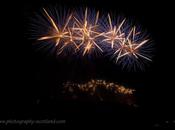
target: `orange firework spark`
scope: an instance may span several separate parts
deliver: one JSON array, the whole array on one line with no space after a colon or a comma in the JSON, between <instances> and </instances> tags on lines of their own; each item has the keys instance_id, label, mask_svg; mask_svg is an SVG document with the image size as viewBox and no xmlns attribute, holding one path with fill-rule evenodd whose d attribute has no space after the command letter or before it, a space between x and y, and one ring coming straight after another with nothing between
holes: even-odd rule
<instances>
[{"instance_id":1,"label":"orange firework spark","mask_svg":"<svg viewBox=\"0 0 175 130\"><path fill-rule=\"evenodd\" d=\"M58 27L58 23L57 25L56 23L46 10L46 9L43 8L44 11L47 17L52 25L53 29L54 29L53 34L52 34L45 36L39 38L38 40L44 40L55 39L55 46L58 46L61 40L63 40L67 39L67 40L61 48L61 50L70 42L75 44L75 46L77 45L73 42L71 33L69 29L67 29L67 27L72 17L72 15L69 16L66 22L63 27L64 28Z\"/></svg>"},{"instance_id":2,"label":"orange firework spark","mask_svg":"<svg viewBox=\"0 0 175 130\"><path fill-rule=\"evenodd\" d=\"M96 31L98 26L100 25L97 25L99 16L99 12L97 12L96 16L95 21L92 26L89 24L87 18L88 18L87 14L88 12L87 8L86 8L84 16L84 18L83 22L75 17L74 16L75 22L75 27L72 28L73 31L75 31L76 35L75 39L81 41L79 45L78 46L78 47L82 47L82 45L84 49L83 54L84 55L90 52L90 50L96 47L102 52L104 51L100 48L100 47L96 42L96 38L100 37L103 34L101 33L97 31Z\"/></svg>"},{"instance_id":3,"label":"orange firework spark","mask_svg":"<svg viewBox=\"0 0 175 130\"><path fill-rule=\"evenodd\" d=\"M125 34L121 32L121 28L125 21L125 18L117 27L116 25L114 26L112 25L112 21L110 16L108 13L108 20L110 28L110 30L103 35L105 37L103 41L104 42L110 43L111 44L111 48L113 48L115 43L120 41L123 40L123 37Z\"/></svg>"},{"instance_id":4,"label":"orange firework spark","mask_svg":"<svg viewBox=\"0 0 175 130\"><path fill-rule=\"evenodd\" d=\"M136 32L136 27L133 27L130 31L126 38L123 39L119 42L120 46L115 52L114 55L117 53L118 54L116 60L116 62L121 58L125 56L131 56L131 55L135 57L137 59L138 59L138 55L139 56L147 60L152 61L151 59L139 53L139 49L150 40L148 39L142 40L141 42L135 41L135 37L139 34L140 34L140 32Z\"/></svg>"}]
</instances>

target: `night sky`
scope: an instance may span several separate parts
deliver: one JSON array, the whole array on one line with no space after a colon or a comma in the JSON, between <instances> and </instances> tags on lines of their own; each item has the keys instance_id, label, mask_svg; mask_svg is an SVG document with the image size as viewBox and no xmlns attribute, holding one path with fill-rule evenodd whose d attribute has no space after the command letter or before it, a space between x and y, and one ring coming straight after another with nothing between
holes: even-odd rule
<instances>
[{"instance_id":1,"label":"night sky","mask_svg":"<svg viewBox=\"0 0 175 130\"><path fill-rule=\"evenodd\" d=\"M135 1L101 0L73 0L75 1L67 0L58 1L48 0L39 0L31 1L19 2L18 7L20 15L16 34L14 33L15 42L14 42L16 50L14 55L8 54L6 60L8 64L7 74L6 72L7 77L10 81L6 82L6 88L3 99L3 119L51 119L66 120L65 127L81 126L85 127L94 125L121 128L127 127L132 128L137 128L172 127L175 125L174 104L174 53L174 40L173 33L174 24L173 20L174 16L173 12L173 8L170 7L171 3L144 1ZM59 57L57 58L53 55L40 51L36 51L34 46L32 46L32 41L28 39L29 18L42 7L46 7L51 5L56 5L63 6L67 8L86 7L98 9L103 12L114 12L125 16L136 21L145 28L152 38L154 45L154 53L153 62L147 67L146 67L144 72L132 72L123 70L107 58L87 59L79 59L73 60ZM60 84L68 80L75 81L87 81L92 78L108 80L109 81L118 83L136 89L136 94L135 96L139 107L132 107L112 102L87 101L86 99L77 100L67 100L62 94ZM14 51L12 47L10 50Z\"/></svg>"}]
</instances>

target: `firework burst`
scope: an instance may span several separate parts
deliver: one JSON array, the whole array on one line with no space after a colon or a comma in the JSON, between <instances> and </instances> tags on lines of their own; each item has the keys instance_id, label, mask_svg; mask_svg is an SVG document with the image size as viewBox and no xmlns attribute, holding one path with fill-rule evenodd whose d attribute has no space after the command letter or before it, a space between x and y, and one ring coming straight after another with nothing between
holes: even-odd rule
<instances>
[{"instance_id":1,"label":"firework burst","mask_svg":"<svg viewBox=\"0 0 175 130\"><path fill-rule=\"evenodd\" d=\"M140 48L150 40L146 39L142 41L137 43L135 40L135 38L139 33L140 32L136 33L135 32L135 27L133 27L126 38L123 39L119 42L120 46L118 50L114 52L116 53L113 54L120 53L117 56L116 62L117 61L121 58L127 55L131 56L129 55L131 55L135 57L137 60L138 56L139 56L147 60L151 61L151 59L141 54L140 55L138 51L139 49Z\"/></svg>"},{"instance_id":2,"label":"firework burst","mask_svg":"<svg viewBox=\"0 0 175 130\"><path fill-rule=\"evenodd\" d=\"M73 30L76 34L75 39L78 40L79 40L79 45L77 46L83 50L83 55L90 53L91 50L97 48L102 52L103 52L102 48L97 44L100 44L96 42L99 37L102 36L103 33L102 33L98 31L99 29L98 30L99 26L98 24L99 16L99 12L96 13L95 20L92 20L92 22L90 22L90 13L88 16L88 10L86 7L85 13L83 17L83 18L74 17L75 21L74 27L72 28Z\"/></svg>"},{"instance_id":3,"label":"firework burst","mask_svg":"<svg viewBox=\"0 0 175 130\"><path fill-rule=\"evenodd\" d=\"M116 63L120 63L123 64L123 67L128 66L126 67L131 67L133 65L140 66L140 68L142 67L140 62L145 61L152 61L149 54L149 45L150 43L148 38L143 37L143 35L140 31L136 31L136 27L134 26L126 33L125 34L123 38L117 43L118 45L115 49L115 51L112 56L113 57L115 58Z\"/></svg>"},{"instance_id":4,"label":"firework burst","mask_svg":"<svg viewBox=\"0 0 175 130\"><path fill-rule=\"evenodd\" d=\"M68 26L69 23L72 17L72 14L69 15L63 27L60 26L60 28L58 25L49 14L46 9L43 8L43 10L45 14L47 17L47 18L51 24L53 29L52 31L53 32L45 36L43 36L37 39L38 40L40 41L45 40L54 40L55 47L59 48L58 49L58 53L56 54L60 54L63 51L64 47L68 45L69 44L73 43L75 46L76 47L77 47L76 43L73 40L72 34ZM59 47L60 42L61 43L63 43L61 47Z\"/></svg>"},{"instance_id":5,"label":"firework burst","mask_svg":"<svg viewBox=\"0 0 175 130\"><path fill-rule=\"evenodd\" d=\"M103 36L104 36L103 42L106 42L111 44L111 48L113 49L114 48L114 44L119 42L123 40L124 38L122 37L126 34L122 33L121 28L125 21L125 18L117 27L116 25L114 26L112 25L112 21L110 16L108 13L108 20L110 28L106 33L105 32Z\"/></svg>"},{"instance_id":6,"label":"firework burst","mask_svg":"<svg viewBox=\"0 0 175 130\"><path fill-rule=\"evenodd\" d=\"M58 17L59 11L55 10L56 14L47 9L43 8L43 13L44 18L40 17L38 20L37 27L35 24L34 28L38 32L36 40L45 46L53 45L53 47L56 51L57 55L64 53L62 52L69 53L65 51L65 50L70 48L69 52L75 54L83 56L90 55L94 52L98 51L102 53L104 52L111 55L112 59L115 59L115 63L122 64L123 67L128 66L130 67L136 64L138 65L142 64L141 61L152 61L150 54L151 54L150 45L150 40L139 30L135 26L131 26L126 20L125 18L118 22L114 22L110 15L108 13L107 19L99 17L99 11L92 11L87 8L83 11L76 11L67 13L63 13L65 17ZM104 27L104 21L108 21L105 24L106 27ZM40 28L44 26L45 30ZM44 24L47 23L47 26ZM39 21L41 18L41 22ZM37 29L38 26L38 31ZM42 30L42 35L41 33Z\"/></svg>"}]
</instances>

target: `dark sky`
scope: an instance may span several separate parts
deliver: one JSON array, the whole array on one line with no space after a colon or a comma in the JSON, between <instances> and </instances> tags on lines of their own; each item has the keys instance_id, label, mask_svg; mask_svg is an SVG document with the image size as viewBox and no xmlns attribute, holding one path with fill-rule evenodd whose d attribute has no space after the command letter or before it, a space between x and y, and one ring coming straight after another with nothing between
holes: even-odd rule
<instances>
[{"instance_id":1,"label":"dark sky","mask_svg":"<svg viewBox=\"0 0 175 130\"><path fill-rule=\"evenodd\" d=\"M155 2L144 0L146 1L132 1L102 0L65 0L61 1L57 0L40 0L34 1L30 0L23 3L19 2L17 8L19 7L19 14L21 14L20 20L21 26L19 26L17 31L13 36L19 38L15 44L17 48L15 57L7 58L7 61L14 64L9 67L9 74L12 78L12 82L10 82L8 88L12 91L7 91L4 109L6 109L6 116L10 118L43 118L41 117L47 118L56 116L57 118L64 117L64 115L72 121L77 116L82 118L81 114L85 115L84 119L92 115L96 118L101 111L106 112L102 118L110 117L113 122L112 118L119 114L117 121L122 120L123 115L121 113L128 113L124 115L127 119L127 124L133 119L126 115L132 116L136 115L135 120L137 123L140 119L144 122L140 123L144 125L146 120L150 124L161 121L168 120L175 120L174 115L174 85L173 81L174 69L174 53L173 55L174 46L173 31L174 25L173 18L174 20L173 8L171 8L171 3ZM76 7L85 6L102 10L105 12L116 12L117 14L121 14L129 18L136 19L150 34L155 44L155 48L153 61L148 68L146 68L145 72L126 72L119 69L111 62L106 59L101 59L89 63L87 60L83 60L79 63L74 63L70 60L60 59L56 60L54 56L46 57L46 55L42 53L36 53L32 45L31 41L26 38L26 32L28 28L28 17L31 17L33 12L38 11L39 8L55 4L62 6L74 8ZM130 86L137 89L139 94L138 99L141 107L136 110L130 110L130 108L119 108L118 111L122 111L120 114L113 109L118 108L113 104L91 104L71 103L65 104L64 100L60 100L57 92L55 92L57 84L68 79L75 80L87 80L91 78L100 78L116 82ZM68 115L66 115L67 109L66 107L74 108L83 107L82 113L78 115L74 111ZM42 100L42 104L38 106L34 103L38 100ZM89 111L89 107L96 107L96 109ZM14 109L10 111L5 108L10 108L13 107ZM64 113L60 114L62 109L65 109ZM12 83L16 84L14 89ZM61 109L59 105L63 105ZM53 97L53 99L48 99Z\"/></svg>"}]
</instances>

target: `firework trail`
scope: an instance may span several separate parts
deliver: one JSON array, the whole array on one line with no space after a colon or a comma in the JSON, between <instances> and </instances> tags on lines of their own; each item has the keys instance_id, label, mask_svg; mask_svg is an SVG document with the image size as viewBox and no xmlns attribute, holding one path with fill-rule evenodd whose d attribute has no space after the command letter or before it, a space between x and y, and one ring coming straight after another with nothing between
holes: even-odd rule
<instances>
[{"instance_id":1,"label":"firework trail","mask_svg":"<svg viewBox=\"0 0 175 130\"><path fill-rule=\"evenodd\" d=\"M44 35L37 37L37 41L47 45L51 44L56 51L57 55L64 53L69 53L64 50L69 49L70 53L71 53L83 56L93 54L93 52L98 51L102 53L106 53L111 55L112 59L118 64L122 64L122 67L127 66L131 67L135 65L141 66L141 64L148 61L152 61L151 56L150 41L136 26L132 26L127 22L126 18L125 18L119 22L114 22L109 13L106 19L101 17L99 11L92 11L87 8L82 12L84 13L78 13L81 11L74 11L67 13L63 18L56 16L60 13L57 9L55 13L51 13L53 12L43 8L44 17L41 21L41 26L44 21L48 23L49 21L49 26L45 27L50 31L44 32L43 31ZM104 27L104 21L107 21L106 24L107 27ZM35 26L36 31L38 26Z\"/></svg>"}]
</instances>

